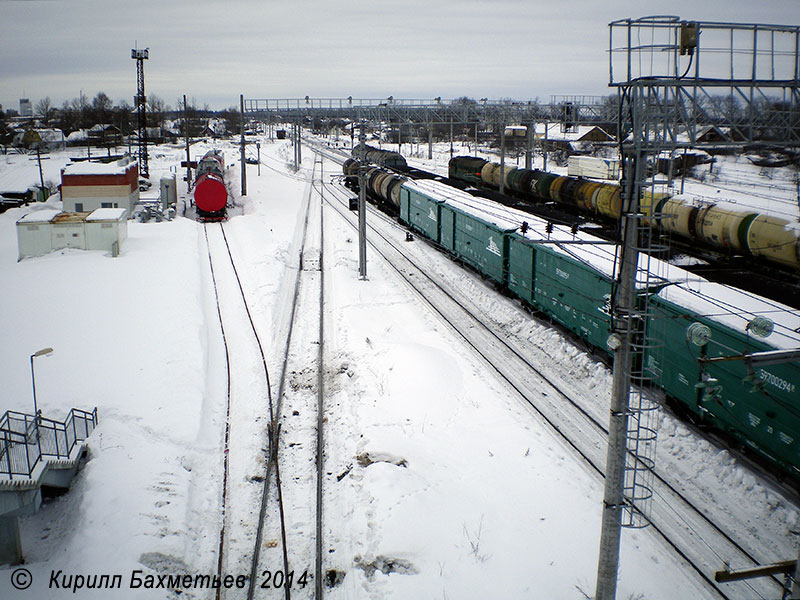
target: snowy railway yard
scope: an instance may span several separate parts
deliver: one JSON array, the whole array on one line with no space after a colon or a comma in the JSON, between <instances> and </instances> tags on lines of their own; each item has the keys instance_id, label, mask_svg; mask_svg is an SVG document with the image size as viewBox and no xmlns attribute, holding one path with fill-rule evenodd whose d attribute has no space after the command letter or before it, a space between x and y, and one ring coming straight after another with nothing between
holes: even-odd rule
<instances>
[{"instance_id":1,"label":"snowy railway yard","mask_svg":"<svg viewBox=\"0 0 800 600\"><path fill-rule=\"evenodd\" d=\"M10 566L0 568L1 597L213 598L214 590L131 589L132 572L140 579L190 575L248 577L255 585L223 591L222 598L276 598L285 595L277 581L290 582L293 597L313 597L317 582L329 598L586 598L592 595L597 559L611 374L608 368L567 336L421 240L410 243L397 223L370 209L368 279L359 281L355 214L346 210L349 193L337 183L342 167L305 147L302 168L295 173L288 165L292 150L288 142L262 139L261 176L248 164L248 195L239 198L235 166L229 186L237 204L224 224L202 224L180 216L173 222L129 224L129 237L119 257L71 249L17 262L15 222L30 210L59 208L58 199L0 214L0 287L5 316L1 323L6 409L30 412L29 355L38 348L54 347L54 355L37 363L37 399L44 415L60 418L71 408L98 408L99 425L89 439L89 457L68 493L45 503L38 513L21 519L24 554L34 584L24 593L9 585ZM660 414L653 527L623 532L619 596L625 598L778 598L780 580L714 584L713 571L779 562L797 556L798 499L665 411ZM268 468L270 410L278 412L281 491L288 558L284 556L276 487ZM717 182L741 203L751 190L734 181L754 179L746 166L730 160L717 171ZM0 163L0 182L36 180L35 166L26 156L5 156ZM152 150L151 176L180 170L181 148L165 146ZM121 575L119 590L70 589L77 576ZM317 511L317 394L322 389L322 511ZM790 180L769 202L797 218ZM53 153L46 165L51 180L68 160L67 153ZM691 193L716 195L711 182L697 182ZM450 154L437 163L418 160L426 169L441 169ZM219 142L231 162L235 147ZM314 576L319 556L325 582Z\"/></svg>"}]
</instances>

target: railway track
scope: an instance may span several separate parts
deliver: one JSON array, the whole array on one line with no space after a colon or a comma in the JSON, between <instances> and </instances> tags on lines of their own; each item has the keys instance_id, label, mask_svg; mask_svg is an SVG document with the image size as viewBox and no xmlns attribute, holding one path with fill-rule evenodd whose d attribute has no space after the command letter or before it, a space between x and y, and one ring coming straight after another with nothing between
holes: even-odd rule
<instances>
[{"instance_id":1,"label":"railway track","mask_svg":"<svg viewBox=\"0 0 800 600\"><path fill-rule=\"evenodd\" d=\"M322 500L324 457L323 403L324 387L324 294L322 201L314 202L314 186L309 184L304 207L305 215L299 245L298 265L283 333L285 341L277 393L273 395L265 353L223 225L204 225L226 357L228 383L222 495L222 524L219 537L217 575L248 573L246 598L322 597L324 578L322 574L323 517ZM217 589L217 598L244 598L244 589Z\"/></svg>"},{"instance_id":2,"label":"railway track","mask_svg":"<svg viewBox=\"0 0 800 600\"><path fill-rule=\"evenodd\" d=\"M754 257L741 255L733 256L716 248L700 244L695 240L684 240L679 237L661 235L663 242L669 248L667 257L662 259L670 261L687 257L694 257L698 262L679 260L683 268L712 281L733 286L795 308L800 308L800 285L795 272ZM518 194L509 190L502 194L486 187L478 188L464 181L410 167L406 170L387 169L412 179L437 179L447 184L473 194L522 211L554 223L578 228L609 242L617 242L619 237L616 224L598 221L594 217L579 209L555 202L534 202L530 197ZM325 149L331 159L342 162L351 156L340 151Z\"/></svg>"},{"instance_id":3,"label":"railway track","mask_svg":"<svg viewBox=\"0 0 800 600\"><path fill-rule=\"evenodd\" d=\"M427 270L416 267L417 258L404 249L405 230L380 212L370 208L370 245L420 296L470 346L579 454L589 467L602 478L604 472L607 431L602 418L608 411L585 406L575 385L535 365L546 365L552 359L535 348L516 342L512 336L497 332L488 315L482 315L479 307L469 302L459 290L436 281L427 275ZM727 563L741 568L775 561L775 547L767 548L757 539L742 533L751 530L748 523L719 524L698 501L691 498L666 476L657 472L651 521L656 532L691 569L695 576L718 598L772 598L781 596L782 582L776 578L757 580L748 583L720 584L714 581L713 573ZM347 206L349 192L331 187L327 200L354 228L356 219Z\"/></svg>"},{"instance_id":4,"label":"railway track","mask_svg":"<svg viewBox=\"0 0 800 600\"><path fill-rule=\"evenodd\" d=\"M255 531L249 526L258 518L258 483L263 476L263 460L268 444L267 433L273 410L269 374L262 344L252 318L222 223L203 225L215 294L218 314L225 349L227 386L222 493L221 501L222 517L218 547L217 575L222 577L226 574L248 572ZM224 592L221 588L216 591L218 600Z\"/></svg>"}]
</instances>

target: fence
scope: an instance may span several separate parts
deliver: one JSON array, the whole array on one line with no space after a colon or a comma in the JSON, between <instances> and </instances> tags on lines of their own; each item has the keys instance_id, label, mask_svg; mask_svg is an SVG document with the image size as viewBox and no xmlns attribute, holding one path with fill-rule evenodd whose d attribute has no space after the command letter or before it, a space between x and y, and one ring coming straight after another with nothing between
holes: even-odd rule
<instances>
[{"instance_id":1,"label":"fence","mask_svg":"<svg viewBox=\"0 0 800 600\"><path fill-rule=\"evenodd\" d=\"M88 437L97 425L97 408L90 412L73 408L63 422L14 411L7 411L0 420L0 481L4 478L12 480L15 476L29 479L40 461L51 459L59 460L68 458L75 445Z\"/></svg>"}]
</instances>

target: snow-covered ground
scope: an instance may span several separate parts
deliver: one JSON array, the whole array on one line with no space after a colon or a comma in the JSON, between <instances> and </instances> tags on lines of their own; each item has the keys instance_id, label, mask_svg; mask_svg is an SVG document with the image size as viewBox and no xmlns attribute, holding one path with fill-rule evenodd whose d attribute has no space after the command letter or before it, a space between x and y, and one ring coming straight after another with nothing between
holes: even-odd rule
<instances>
[{"instance_id":1,"label":"snow-covered ground","mask_svg":"<svg viewBox=\"0 0 800 600\"><path fill-rule=\"evenodd\" d=\"M502 383L371 253L368 282L358 280L356 235L333 211L326 211L328 407L326 510L329 549L324 565L346 572L343 582L327 594L332 598L584 598L594 592L603 483ZM0 567L0 598L175 598L162 590L127 590L133 569L149 574L213 574L219 533L225 407L224 360L202 225L184 218L162 223L131 223L120 257L71 249L17 263L15 221L30 210L59 207L56 200L0 214L0 327L3 392L0 410L32 411L29 355L51 345L56 353L36 362L37 401L45 416L61 419L70 407L98 408L100 424L90 439L90 458L66 495L45 504L38 514L21 519L25 556L35 582L27 592L16 592L9 582L13 567ZM297 264L290 250L311 169L310 150L299 173L289 170L289 143L262 141L261 177L248 165L248 196L238 198L238 165L230 171L237 207L226 228L270 363L280 360L282 345L276 321L283 308L285 274ZM658 452L675 474L708 503L773 543L775 560L793 558L797 508L741 467L729 454L694 436L686 427L663 414ZM542 368L570 381L601 407L610 394L610 372L555 331L537 321L440 254L428 251L424 259L447 279L463 287L501 327L552 357ZM710 598L691 572L648 530L623 532L619 598ZM53 570L64 575L122 574L123 590L47 590ZM0 189L7 181L24 186L38 182L38 168L26 157L0 157ZM177 167L185 152L177 147L158 147L151 152L151 180ZM59 152L44 163L45 178L55 180L68 155ZM274 570L282 568L277 547L261 555ZM230 165L237 157L233 144L219 141ZM299 557L294 568L313 570L313 557ZM747 597L747 587L731 588L733 597ZM292 590L295 597L311 597L309 588ZM191 152L199 158L208 146L198 143ZM384 574L379 567L391 561L396 572ZM326 162L326 179L339 170ZM189 591L179 597L214 597ZM256 485L243 479L233 485Z\"/></svg>"}]
</instances>

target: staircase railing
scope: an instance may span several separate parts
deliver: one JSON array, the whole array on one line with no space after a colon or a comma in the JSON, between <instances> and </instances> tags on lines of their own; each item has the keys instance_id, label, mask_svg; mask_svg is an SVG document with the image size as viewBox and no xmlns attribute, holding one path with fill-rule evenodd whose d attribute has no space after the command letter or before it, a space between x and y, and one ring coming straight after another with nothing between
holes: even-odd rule
<instances>
[{"instance_id":1,"label":"staircase railing","mask_svg":"<svg viewBox=\"0 0 800 600\"><path fill-rule=\"evenodd\" d=\"M73 408L63 422L39 416L12 411L6 411L0 420L0 479L30 478L40 461L51 459L59 460L68 458L76 444L89 436L98 423L97 408L90 412Z\"/></svg>"}]
</instances>

